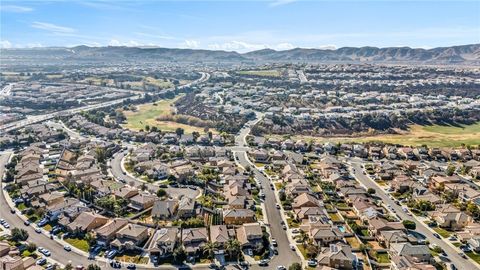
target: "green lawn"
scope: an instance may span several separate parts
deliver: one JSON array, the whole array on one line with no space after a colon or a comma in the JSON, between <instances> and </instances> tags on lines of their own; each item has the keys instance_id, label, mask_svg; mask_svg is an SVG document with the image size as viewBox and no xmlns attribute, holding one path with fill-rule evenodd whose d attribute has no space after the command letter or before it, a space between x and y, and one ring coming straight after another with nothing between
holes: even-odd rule
<instances>
[{"instance_id":1,"label":"green lawn","mask_svg":"<svg viewBox=\"0 0 480 270\"><path fill-rule=\"evenodd\" d=\"M480 254L473 252L467 252L469 253L464 253L478 264L480 264Z\"/></svg>"},{"instance_id":2,"label":"green lawn","mask_svg":"<svg viewBox=\"0 0 480 270\"><path fill-rule=\"evenodd\" d=\"M280 77L281 73L277 70L245 70L243 71L239 71L236 73L243 75L264 76L267 77Z\"/></svg>"},{"instance_id":3,"label":"green lawn","mask_svg":"<svg viewBox=\"0 0 480 270\"><path fill-rule=\"evenodd\" d=\"M304 248L302 244L297 245L298 248L304 258L307 259L306 249Z\"/></svg>"},{"instance_id":4,"label":"green lawn","mask_svg":"<svg viewBox=\"0 0 480 270\"><path fill-rule=\"evenodd\" d=\"M49 224L47 224L42 228L48 231L51 231L52 230L52 226Z\"/></svg>"},{"instance_id":5,"label":"green lawn","mask_svg":"<svg viewBox=\"0 0 480 270\"><path fill-rule=\"evenodd\" d=\"M287 218L287 223L290 229L291 228L298 228L300 224L296 221L290 218Z\"/></svg>"},{"instance_id":6,"label":"green lawn","mask_svg":"<svg viewBox=\"0 0 480 270\"><path fill-rule=\"evenodd\" d=\"M390 261L388 254L389 253L377 253L376 255L376 259L378 263L389 263Z\"/></svg>"},{"instance_id":7,"label":"green lawn","mask_svg":"<svg viewBox=\"0 0 480 270\"><path fill-rule=\"evenodd\" d=\"M339 214L335 213L329 213L330 219L334 222L342 221L342 220Z\"/></svg>"},{"instance_id":8,"label":"green lawn","mask_svg":"<svg viewBox=\"0 0 480 270\"><path fill-rule=\"evenodd\" d=\"M408 131L401 134L389 134L373 136L343 137L335 137L301 136L292 136L292 140L302 139L307 141L309 140L313 140L317 142L356 142L360 143L365 142L373 142L378 141L386 143L417 146L426 145L433 147L458 147L463 144L468 145L480 145L480 122L471 125L447 126L433 125L427 126L415 125L411 125Z\"/></svg>"},{"instance_id":9,"label":"green lawn","mask_svg":"<svg viewBox=\"0 0 480 270\"><path fill-rule=\"evenodd\" d=\"M446 238L450 237L451 233L444 229L439 227L437 227L432 229L444 238Z\"/></svg>"},{"instance_id":10,"label":"green lawn","mask_svg":"<svg viewBox=\"0 0 480 270\"><path fill-rule=\"evenodd\" d=\"M90 248L88 243L86 240L75 238L68 238L63 240L67 241L66 242L75 247L83 251L88 252L89 248Z\"/></svg>"},{"instance_id":11,"label":"green lawn","mask_svg":"<svg viewBox=\"0 0 480 270\"><path fill-rule=\"evenodd\" d=\"M134 130L145 129L146 124L151 127L155 126L159 129L163 131L174 131L178 128L183 128L186 133L191 133L195 131L201 133L205 133L203 128L179 123L172 121L158 121L157 118L160 117L173 116L172 107L173 103L182 96L178 96L177 98L171 99L166 99L158 101L154 103L143 104L138 106L136 111L123 111L127 119L123 127ZM215 130L209 129L213 132Z\"/></svg>"}]
</instances>

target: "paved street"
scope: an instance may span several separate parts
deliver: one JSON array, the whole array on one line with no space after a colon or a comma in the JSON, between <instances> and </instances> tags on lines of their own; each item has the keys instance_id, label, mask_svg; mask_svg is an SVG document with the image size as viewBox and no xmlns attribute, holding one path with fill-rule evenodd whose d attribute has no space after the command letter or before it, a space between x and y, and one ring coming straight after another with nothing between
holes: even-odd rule
<instances>
[{"instance_id":1,"label":"paved street","mask_svg":"<svg viewBox=\"0 0 480 270\"><path fill-rule=\"evenodd\" d=\"M152 192L156 192L159 188L158 184L144 182L139 179L135 178L124 172L121 165L121 161L125 156L128 152L128 150L124 150L119 152L115 154L110 162L111 172L115 179L122 181L128 184L132 184L137 187L145 184L148 190ZM195 190L188 188L177 188L169 187L165 189L170 196L175 197L186 196L193 199L197 197L200 193L200 190Z\"/></svg>"},{"instance_id":2,"label":"paved street","mask_svg":"<svg viewBox=\"0 0 480 270\"><path fill-rule=\"evenodd\" d=\"M277 265L282 265L287 267L294 262L298 262L301 263L301 260L297 253L291 250L289 246L290 244L286 231L281 226L282 217L279 210L276 207L277 202L274 191L270 186L270 180L254 166L249 162L245 148L245 138L250 132L249 126L251 126L258 121L259 117L257 120L251 121L240 131L238 136L235 139L237 147L235 150L235 159L243 168L250 167L254 174L254 176L261 184L265 197L264 204L267 218L271 234L272 237L276 239L278 246L279 255L273 257L267 269L274 269Z\"/></svg>"},{"instance_id":3,"label":"paved street","mask_svg":"<svg viewBox=\"0 0 480 270\"><path fill-rule=\"evenodd\" d=\"M427 240L435 244L440 247L448 254L448 258L453 262L458 269L479 269L479 266L471 260L462 258L458 255L458 251L444 241L449 241L436 238L427 226L427 225L420 221L416 219L413 215L409 216L403 211L401 206L397 205L394 200L391 199L381 187L377 185L374 181L364 174L361 165L361 161L355 159L350 162L352 166L355 170L354 174L357 180L358 180L366 187L375 189L377 196L381 198L384 204L389 205L393 208L397 216L402 220L411 220L415 222L416 226L416 231L426 236Z\"/></svg>"}]
</instances>

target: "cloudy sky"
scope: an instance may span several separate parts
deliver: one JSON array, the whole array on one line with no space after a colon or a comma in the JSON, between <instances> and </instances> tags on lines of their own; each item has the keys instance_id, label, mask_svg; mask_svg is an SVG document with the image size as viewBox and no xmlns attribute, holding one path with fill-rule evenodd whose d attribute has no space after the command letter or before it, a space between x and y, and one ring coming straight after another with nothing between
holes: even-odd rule
<instances>
[{"instance_id":1,"label":"cloudy sky","mask_svg":"<svg viewBox=\"0 0 480 270\"><path fill-rule=\"evenodd\" d=\"M42 1L2 0L0 4L1 20L0 29L1 47L31 47L87 45L92 46L155 46L181 48L216 49L243 52L266 48L281 50L297 47L318 48L337 48L347 46L404 46L428 48L463 44L480 43L480 1L386 0L363 1L325 0L219 1L161 1L151 0L129 1L124 0L64 1L58 0Z\"/></svg>"}]
</instances>

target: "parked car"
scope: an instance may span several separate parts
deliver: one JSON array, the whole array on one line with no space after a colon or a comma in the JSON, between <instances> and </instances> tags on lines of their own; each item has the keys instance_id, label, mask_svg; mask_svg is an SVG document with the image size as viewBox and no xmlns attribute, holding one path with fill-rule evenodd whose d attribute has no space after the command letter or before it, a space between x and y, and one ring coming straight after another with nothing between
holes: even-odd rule
<instances>
[{"instance_id":1,"label":"parked car","mask_svg":"<svg viewBox=\"0 0 480 270\"><path fill-rule=\"evenodd\" d=\"M70 246L66 245L65 244L63 248L65 248L63 249L69 252L72 250Z\"/></svg>"},{"instance_id":2,"label":"parked car","mask_svg":"<svg viewBox=\"0 0 480 270\"><path fill-rule=\"evenodd\" d=\"M259 262L259 266L268 266L269 262L269 260L264 259Z\"/></svg>"},{"instance_id":3,"label":"parked car","mask_svg":"<svg viewBox=\"0 0 480 270\"><path fill-rule=\"evenodd\" d=\"M37 233L41 233L41 229L37 227L35 229L36 234Z\"/></svg>"},{"instance_id":4,"label":"parked car","mask_svg":"<svg viewBox=\"0 0 480 270\"><path fill-rule=\"evenodd\" d=\"M274 238L272 238L271 242L274 247L276 247L278 245L276 239Z\"/></svg>"},{"instance_id":5,"label":"parked car","mask_svg":"<svg viewBox=\"0 0 480 270\"><path fill-rule=\"evenodd\" d=\"M308 266L311 267L316 267L318 263L317 262L316 260L312 259L313 260L308 260L307 263Z\"/></svg>"},{"instance_id":6,"label":"parked car","mask_svg":"<svg viewBox=\"0 0 480 270\"><path fill-rule=\"evenodd\" d=\"M435 235L433 236L439 239L441 239L441 236L437 233L432 234Z\"/></svg>"},{"instance_id":7,"label":"parked car","mask_svg":"<svg viewBox=\"0 0 480 270\"><path fill-rule=\"evenodd\" d=\"M42 265L46 264L47 261L46 258L42 258L36 261L37 266L38 265Z\"/></svg>"}]
</instances>

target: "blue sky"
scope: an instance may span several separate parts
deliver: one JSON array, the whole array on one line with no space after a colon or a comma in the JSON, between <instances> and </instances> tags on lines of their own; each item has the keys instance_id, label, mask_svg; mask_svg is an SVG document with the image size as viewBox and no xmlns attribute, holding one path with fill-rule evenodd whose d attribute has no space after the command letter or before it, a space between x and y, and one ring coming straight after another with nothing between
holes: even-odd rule
<instances>
[{"instance_id":1,"label":"blue sky","mask_svg":"<svg viewBox=\"0 0 480 270\"><path fill-rule=\"evenodd\" d=\"M1 17L0 34L2 47L73 46L83 44L91 46L156 46L167 47L232 50L243 52L265 48L281 50L297 47L318 48L337 48L347 46L405 46L426 48L476 43L480 43L480 1L402 1L398 0L350 1L341 0L321 1L282 0L262 1L157 1L152 0L128 1L98 0L94 1L66 0L36 1L2 0L0 6Z\"/></svg>"}]
</instances>

